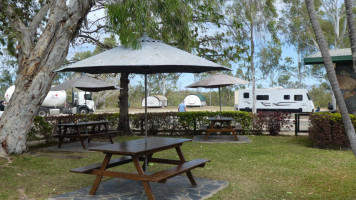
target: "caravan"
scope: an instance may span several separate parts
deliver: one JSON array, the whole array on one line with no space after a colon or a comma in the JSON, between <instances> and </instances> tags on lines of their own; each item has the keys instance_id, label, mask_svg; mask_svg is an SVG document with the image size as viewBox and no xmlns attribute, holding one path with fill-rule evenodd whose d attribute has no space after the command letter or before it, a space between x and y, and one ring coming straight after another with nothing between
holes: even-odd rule
<instances>
[{"instance_id":1,"label":"caravan","mask_svg":"<svg viewBox=\"0 0 356 200\"><path fill-rule=\"evenodd\" d=\"M273 88L267 89L256 89L255 96L256 94L256 107L257 111L271 111L292 112L305 113L314 112L314 104L309 95L306 89L295 89ZM241 89L235 92L235 110L244 111L252 111L252 89Z\"/></svg>"}]
</instances>

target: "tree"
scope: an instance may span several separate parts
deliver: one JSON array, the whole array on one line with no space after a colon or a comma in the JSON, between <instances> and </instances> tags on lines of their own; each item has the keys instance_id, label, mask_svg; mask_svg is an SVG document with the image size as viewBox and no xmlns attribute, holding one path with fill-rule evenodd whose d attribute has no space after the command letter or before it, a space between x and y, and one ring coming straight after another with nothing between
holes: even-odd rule
<instances>
[{"instance_id":1,"label":"tree","mask_svg":"<svg viewBox=\"0 0 356 200\"><path fill-rule=\"evenodd\" d=\"M274 87L281 82L285 82L284 83L288 82L291 76L290 72L292 68L291 66L292 60L290 57L286 57L283 63L282 55L282 51L281 44L279 43L267 42L267 46L261 49L259 53L258 54L259 58L258 67L263 75L263 79L267 81L269 83L269 87Z\"/></svg>"},{"instance_id":2,"label":"tree","mask_svg":"<svg viewBox=\"0 0 356 200\"><path fill-rule=\"evenodd\" d=\"M336 98L341 114L344 127L351 144L351 147L354 155L356 158L356 137L354 128L348 113L346 105L344 100L343 95L339 86L336 75L330 55L327 43L324 38L318 19L315 9L313 0L305 0L308 11L309 16L316 38L318 44L324 61L324 65L326 69L331 86Z\"/></svg>"},{"instance_id":3,"label":"tree","mask_svg":"<svg viewBox=\"0 0 356 200\"><path fill-rule=\"evenodd\" d=\"M350 0L345 0L345 3L346 11L349 34L351 44L352 55L353 67L356 74L356 32L354 16L353 9L353 5L354 1Z\"/></svg>"},{"instance_id":4,"label":"tree","mask_svg":"<svg viewBox=\"0 0 356 200\"><path fill-rule=\"evenodd\" d=\"M23 1L20 3L16 1L1 1L0 8L2 11L0 18L2 24L1 34L10 35L14 34L17 42L16 49L18 65L16 88L12 96L10 103L0 119L0 156L7 157L8 153L15 153L19 154L25 151L27 134L31 127L35 114L51 87L51 83L55 77L53 71L59 67L63 62L66 56L70 42L75 38L86 16L94 4L93 0L83 1L74 1L59 0L55 1Z\"/></svg>"},{"instance_id":5,"label":"tree","mask_svg":"<svg viewBox=\"0 0 356 200\"><path fill-rule=\"evenodd\" d=\"M249 42L249 47L247 51L245 51L246 54L250 63L251 76L252 82L252 95L253 101L252 112L256 113L256 102L255 95L256 83L255 76L256 72L255 67L255 48L256 38L257 34L261 35L267 32L271 33L272 39L276 41L278 40L276 33L275 24L276 24L275 20L277 16L277 13L274 6L274 0L234 0L232 5L228 7L227 12L228 19L230 26L228 26L233 39L237 43L241 42L246 46Z\"/></svg>"},{"instance_id":6,"label":"tree","mask_svg":"<svg viewBox=\"0 0 356 200\"><path fill-rule=\"evenodd\" d=\"M294 46L297 52L298 57L297 70L297 84L300 89L303 85L302 82L305 77L309 75L307 66L303 65L302 61L305 55L317 50L318 50L316 41L313 32L311 25L310 25L307 12L305 5L302 0L284 0L283 2L285 3L284 7L281 11L283 16L279 20L280 25L282 33L284 33L285 39L287 44Z\"/></svg>"},{"instance_id":7,"label":"tree","mask_svg":"<svg viewBox=\"0 0 356 200\"><path fill-rule=\"evenodd\" d=\"M112 32L119 36L120 41L123 46L134 48L140 48L138 39L145 33L154 38L159 39L168 44L175 46L180 49L190 52L195 51L207 55L214 56L206 49L202 50L199 48L199 40L197 36L202 33L200 31L207 28L203 25L209 22L217 22L222 17L218 12L220 4L219 0L204 1L202 0L164 0L144 1L128 0L124 1L120 0L114 0L106 6L109 19L109 27ZM121 88L120 93L120 112L119 121L125 123L120 125L120 129L129 130L128 121L128 95L128 75L121 76L120 85ZM213 41L213 39L205 40L200 37L200 41Z\"/></svg>"}]
</instances>

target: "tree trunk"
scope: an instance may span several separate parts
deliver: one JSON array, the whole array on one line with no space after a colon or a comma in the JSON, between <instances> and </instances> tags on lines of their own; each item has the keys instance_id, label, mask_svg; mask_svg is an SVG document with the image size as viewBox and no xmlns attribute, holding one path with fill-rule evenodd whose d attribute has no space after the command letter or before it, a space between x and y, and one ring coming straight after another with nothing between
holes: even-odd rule
<instances>
[{"instance_id":1,"label":"tree trunk","mask_svg":"<svg viewBox=\"0 0 356 200\"><path fill-rule=\"evenodd\" d=\"M252 113L256 113L257 112L256 105L256 83L255 76L254 59L254 34L254 28L253 21L251 21L251 27L250 31L251 31L250 35L251 39L251 54L250 63L251 67L252 85Z\"/></svg>"},{"instance_id":2,"label":"tree trunk","mask_svg":"<svg viewBox=\"0 0 356 200\"><path fill-rule=\"evenodd\" d=\"M316 13L313 0L305 0L308 12L313 29L320 49L324 62L328 76L331 86L336 98L341 114L344 127L348 137L350 141L351 147L354 155L356 158L356 137L354 128L349 116L345 102L337 80L336 74L334 70L333 64L329 52L328 47L323 35Z\"/></svg>"},{"instance_id":3,"label":"tree trunk","mask_svg":"<svg viewBox=\"0 0 356 200\"><path fill-rule=\"evenodd\" d=\"M68 49L70 43L77 34L83 21L93 5L94 1L71 1L67 7L66 0L56 0L44 5L38 12L31 23L27 26L17 19L14 11L9 7L4 11L11 19L13 28L17 30L18 46L18 77L15 83L16 87L11 99L0 120L0 156L7 157L9 153L22 154L26 149L26 139L36 113L48 92L55 75L53 71L61 65L66 57ZM48 14L49 16L46 26L41 33L40 37L36 36L39 23L40 24Z\"/></svg>"},{"instance_id":4,"label":"tree trunk","mask_svg":"<svg viewBox=\"0 0 356 200\"><path fill-rule=\"evenodd\" d=\"M356 31L354 18L353 9L353 1L351 0L345 0L345 5L347 20L349 33L351 44L352 57L353 65L354 72L356 73Z\"/></svg>"},{"instance_id":5,"label":"tree trunk","mask_svg":"<svg viewBox=\"0 0 356 200\"><path fill-rule=\"evenodd\" d=\"M120 79L120 86L121 88L119 96L119 102L120 108L119 119L118 130L120 134L122 134L126 135L131 134L131 130L129 125L129 121L128 102L128 94L129 88L128 90L129 80L129 74L127 73L122 73Z\"/></svg>"}]
</instances>

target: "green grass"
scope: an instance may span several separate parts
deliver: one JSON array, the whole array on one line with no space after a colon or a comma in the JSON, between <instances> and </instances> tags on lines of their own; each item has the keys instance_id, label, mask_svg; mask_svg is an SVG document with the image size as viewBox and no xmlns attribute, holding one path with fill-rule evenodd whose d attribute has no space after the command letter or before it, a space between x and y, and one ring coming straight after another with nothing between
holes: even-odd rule
<instances>
[{"instance_id":1,"label":"green grass","mask_svg":"<svg viewBox=\"0 0 356 200\"><path fill-rule=\"evenodd\" d=\"M311 148L307 137L281 136L274 137L268 136L249 136L253 143L237 144L218 144L186 143L181 147L187 160L201 158L212 159L204 168L199 168L192 170L195 177L208 179L229 181L229 186L210 198L214 200L239 199L317 199L356 199L356 160L351 151L342 151ZM1 177L0 186L0 199L19 199L25 196L29 199L44 199L78 189L93 184L94 176L70 173L69 169L101 161L103 157L102 153L91 152L87 153L47 153L41 152L37 149L31 149L29 153L21 155L13 155L13 163L5 165L6 161L0 161L0 173ZM170 150L159 153L155 156L162 157L177 158L176 153ZM135 169L130 165L120 166L120 170L131 172ZM153 172L159 170L166 166L155 164L149 168ZM117 141L136 139L138 137L117 137Z\"/></svg>"}]
</instances>

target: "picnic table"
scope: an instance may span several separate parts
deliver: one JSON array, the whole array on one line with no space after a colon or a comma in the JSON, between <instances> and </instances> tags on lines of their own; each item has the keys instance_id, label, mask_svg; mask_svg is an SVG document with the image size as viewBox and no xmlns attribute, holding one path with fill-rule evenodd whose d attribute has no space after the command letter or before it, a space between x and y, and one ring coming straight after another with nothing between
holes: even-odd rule
<instances>
[{"instance_id":1,"label":"picnic table","mask_svg":"<svg viewBox=\"0 0 356 200\"><path fill-rule=\"evenodd\" d=\"M181 147L184 142L192 141L189 139L169 138L151 137L147 139L147 143L142 139L99 146L88 149L92 151L102 152L105 156L103 162L77 168L70 170L72 172L96 175L96 178L91 189L90 194L94 196L103 176L133 180L138 180L142 182L145 191L149 200L154 200L155 198L151 189L149 182L154 182L165 183L170 178L185 172L192 185L197 185L192 173L191 170L198 167L204 167L206 162L211 161L204 159L198 159L190 161L186 161L180 147ZM155 163L170 164L175 166L152 174L145 173L145 167L150 162ZM162 151L168 150L170 149L175 149L178 155L179 159L177 160L161 158L154 158L153 154ZM137 172L131 173L121 172L117 170L113 171L109 171L108 169L113 167L129 163L133 163ZM122 157L112 159L112 155L122 155ZM140 161L147 161L147 164L142 166Z\"/></svg>"},{"instance_id":2,"label":"picnic table","mask_svg":"<svg viewBox=\"0 0 356 200\"><path fill-rule=\"evenodd\" d=\"M86 149L85 143L84 142L86 138L89 144L92 137L100 137L107 136L112 144L113 144L112 135L116 134L116 132L110 131L108 130L108 126L109 122L107 121L89 121L87 122L70 123L58 124L55 125L58 127L58 133L54 136L59 138L58 148L61 148L61 146L64 140L64 138L79 138L81 142L83 148ZM103 126L103 129L100 128Z\"/></svg>"},{"instance_id":3,"label":"picnic table","mask_svg":"<svg viewBox=\"0 0 356 200\"><path fill-rule=\"evenodd\" d=\"M210 121L210 125L206 130L205 140L207 140L209 136L212 132L231 132L237 142L238 138L236 134L236 130L231 126L231 121L232 123L233 119L232 117L225 117L219 116L217 117L209 117L208 120ZM218 123L220 124L217 128L216 123Z\"/></svg>"}]
</instances>

